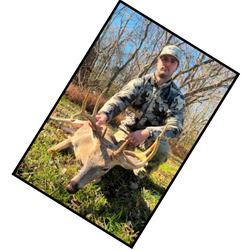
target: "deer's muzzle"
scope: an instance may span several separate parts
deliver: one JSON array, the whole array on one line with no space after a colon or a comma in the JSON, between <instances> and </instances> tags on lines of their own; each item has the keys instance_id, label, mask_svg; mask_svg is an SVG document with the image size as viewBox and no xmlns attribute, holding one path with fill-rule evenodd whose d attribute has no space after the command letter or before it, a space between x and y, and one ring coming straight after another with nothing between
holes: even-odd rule
<instances>
[{"instance_id":1,"label":"deer's muzzle","mask_svg":"<svg viewBox=\"0 0 250 250\"><path fill-rule=\"evenodd\" d=\"M67 192L71 194L74 194L79 190L76 184L75 186L71 181L67 184L66 188Z\"/></svg>"}]
</instances>

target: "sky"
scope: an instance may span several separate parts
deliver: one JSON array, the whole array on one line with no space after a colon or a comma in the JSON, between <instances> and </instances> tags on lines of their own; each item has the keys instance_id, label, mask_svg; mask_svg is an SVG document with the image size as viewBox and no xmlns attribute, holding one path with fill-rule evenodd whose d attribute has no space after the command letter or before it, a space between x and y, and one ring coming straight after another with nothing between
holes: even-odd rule
<instances>
[{"instance_id":1,"label":"sky","mask_svg":"<svg viewBox=\"0 0 250 250\"><path fill-rule=\"evenodd\" d=\"M113 33L112 33L114 37L118 36L118 28L120 27L121 21L125 15L125 19L129 16L131 12L134 12L135 14L131 20L129 22L126 28L125 34L132 31L136 28L138 27L141 22L135 26L136 22L140 19L146 19L141 15L136 13L131 9L126 7L126 11L123 10L121 14L119 15L114 19L110 28L110 30L113 30ZM130 40L124 43L126 46L122 48L124 49L122 58L123 62L117 64L117 60L115 63L116 66L120 66L124 64L127 60L130 52L130 53L134 51L138 45L140 40L138 38L138 42L137 43L135 38L132 43L131 40ZM190 45L186 43L183 44L185 45L180 47L183 49L183 63L185 60L186 51L192 51L193 58L194 59L189 62L189 67L191 67L194 65L196 57L200 55L200 52ZM140 50L141 51L145 50L147 47L146 48L148 42L152 40L150 36L149 37L146 41L145 40ZM124 5L121 2L113 15L113 17L115 16L117 12L119 12ZM180 39L175 36L176 42L181 42L184 41ZM154 26L157 27L161 29L157 24L151 23L151 29L153 25ZM110 43L107 41L105 45L107 46ZM204 61L208 59L209 58L205 56ZM162 48L158 46L158 50L161 50ZM153 73L154 69L150 71ZM140 58L139 58L139 60L144 60ZM178 71L181 70L181 66ZM115 59L115 56L112 57ZM177 84L178 86L178 81Z\"/></svg>"},{"instance_id":2,"label":"sky","mask_svg":"<svg viewBox=\"0 0 250 250\"><path fill-rule=\"evenodd\" d=\"M134 29L134 26L135 24L139 19L144 20L146 19L150 21L150 18L147 18L147 16L143 17L145 16L139 14L135 12L130 8L128 7L124 13L124 11L116 18L111 26L112 27L114 27L114 25L119 26L121 26L120 25L123 15L127 16L130 15L131 12L134 12L135 14L131 20L130 19L129 24L128 26L130 30ZM125 6L121 3L120 3L117 8L113 16L115 16L116 13L120 11L122 7L124 7ZM177 42L181 42L182 40L175 36L175 38ZM151 26L157 26L159 29L160 27L160 26L154 23L152 23ZM136 27L138 27L141 22L141 20L137 25ZM128 46L127 50L132 49L130 48L132 47ZM194 56L198 53L194 51ZM183 59L185 59L185 54L183 54ZM144 46L143 44L142 48L142 50Z\"/></svg>"}]
</instances>

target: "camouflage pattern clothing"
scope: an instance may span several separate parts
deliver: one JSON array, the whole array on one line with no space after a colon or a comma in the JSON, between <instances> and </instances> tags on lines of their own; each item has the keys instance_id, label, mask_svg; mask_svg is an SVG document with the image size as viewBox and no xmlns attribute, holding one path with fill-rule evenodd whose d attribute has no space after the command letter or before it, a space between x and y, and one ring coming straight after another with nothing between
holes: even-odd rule
<instances>
[{"instance_id":1,"label":"camouflage pattern clothing","mask_svg":"<svg viewBox=\"0 0 250 250\"><path fill-rule=\"evenodd\" d=\"M122 112L125 112L126 118L121 123L120 130L131 132L138 130L147 129L149 133L149 137L146 141L152 142L156 139L163 129L165 124L168 123L168 127L163 136L161 141L165 141L170 140L179 136L183 129L183 125L185 108L185 100L183 95L172 79L160 86L158 86L157 81L154 74L148 74L141 78L135 79L131 81L119 92L110 99L101 109L98 114L105 113L108 117L107 122ZM165 151L168 154L169 145ZM153 159L152 159L148 166L149 168Z\"/></svg>"}]
</instances>

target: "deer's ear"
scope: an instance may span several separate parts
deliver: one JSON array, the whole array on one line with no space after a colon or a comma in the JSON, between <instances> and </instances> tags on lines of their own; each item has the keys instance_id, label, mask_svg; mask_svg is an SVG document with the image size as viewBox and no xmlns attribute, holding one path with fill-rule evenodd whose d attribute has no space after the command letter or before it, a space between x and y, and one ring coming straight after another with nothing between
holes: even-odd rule
<instances>
[{"instance_id":1,"label":"deer's ear","mask_svg":"<svg viewBox=\"0 0 250 250\"><path fill-rule=\"evenodd\" d=\"M95 145L98 145L96 144L100 143L100 139L97 131L92 129L91 127L91 131L92 139Z\"/></svg>"},{"instance_id":2,"label":"deer's ear","mask_svg":"<svg viewBox=\"0 0 250 250\"><path fill-rule=\"evenodd\" d=\"M106 126L101 133L101 137L100 134L100 132L97 132L95 129L94 131L91 127L92 140L93 139L95 146L97 143L101 143L102 144L107 130Z\"/></svg>"}]
</instances>

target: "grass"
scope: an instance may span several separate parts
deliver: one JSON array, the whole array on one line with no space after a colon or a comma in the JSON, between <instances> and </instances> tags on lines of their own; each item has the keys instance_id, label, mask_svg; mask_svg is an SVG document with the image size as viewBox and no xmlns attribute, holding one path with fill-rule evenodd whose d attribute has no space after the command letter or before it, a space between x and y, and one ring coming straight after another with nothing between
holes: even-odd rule
<instances>
[{"instance_id":1,"label":"grass","mask_svg":"<svg viewBox=\"0 0 250 250\"><path fill-rule=\"evenodd\" d=\"M148 219L158 203L179 167L182 160L174 155L165 163L152 175L145 178L141 181L140 187L136 190L130 190L127 186L127 181L129 176L130 170L126 170L121 167L116 166L103 177L100 183L92 182L73 195L67 193L65 187L72 177L74 177L81 168L80 163L75 160L74 156L67 151L53 154L48 153L49 148L63 140L69 136L57 127L56 122L48 121L41 131L27 154L15 173L20 177L77 213L82 217L97 225L129 245L133 244L139 233L143 230ZM52 115L67 118L80 110L80 106L71 103L64 95Z\"/></svg>"}]
</instances>

